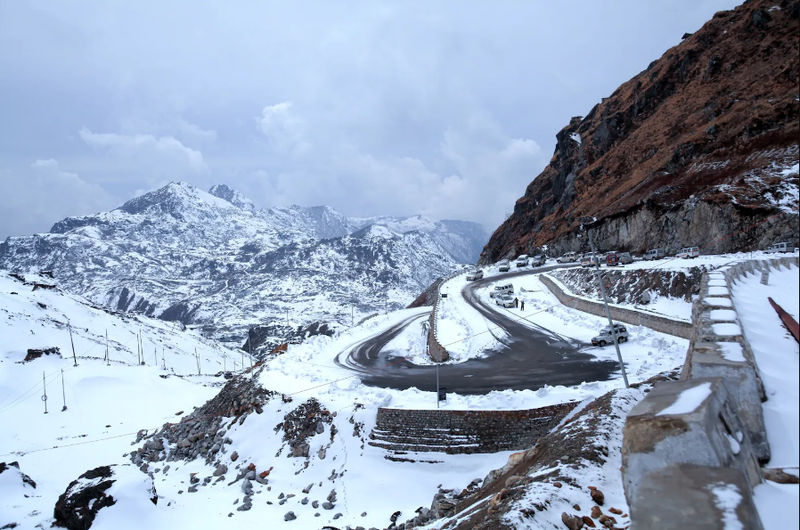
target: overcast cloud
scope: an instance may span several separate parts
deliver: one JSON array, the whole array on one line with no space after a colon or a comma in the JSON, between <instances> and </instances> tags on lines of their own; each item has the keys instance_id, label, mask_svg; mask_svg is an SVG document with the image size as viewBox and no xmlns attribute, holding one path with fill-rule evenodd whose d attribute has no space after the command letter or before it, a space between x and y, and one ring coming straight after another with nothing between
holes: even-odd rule
<instances>
[{"instance_id":1,"label":"overcast cloud","mask_svg":"<svg viewBox=\"0 0 800 530\"><path fill-rule=\"evenodd\" d=\"M315 2L23 2L0 0L0 238L46 230L62 217L111 209L140 192L179 179L206 189L216 183L229 183L262 207L328 204L348 215L413 214L478 221L493 230L552 156L556 133L573 116L587 114L592 106L722 9L731 9L737 2L721 0L578 2L478 1Z\"/></svg>"}]
</instances>

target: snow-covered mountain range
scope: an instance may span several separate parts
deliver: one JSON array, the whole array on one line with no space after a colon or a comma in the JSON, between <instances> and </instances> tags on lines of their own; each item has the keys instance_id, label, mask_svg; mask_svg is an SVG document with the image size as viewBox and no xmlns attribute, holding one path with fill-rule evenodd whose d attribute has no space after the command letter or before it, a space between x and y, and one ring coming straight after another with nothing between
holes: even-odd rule
<instances>
[{"instance_id":1,"label":"snow-covered mountain range","mask_svg":"<svg viewBox=\"0 0 800 530\"><path fill-rule=\"evenodd\" d=\"M226 185L216 185L207 193L186 183L174 183L132 199L113 211L88 216L67 218L54 224L49 233L9 238L0 245L0 268L21 272L50 271L61 287L112 309L138 313L200 327L205 333L230 344L243 344L248 328L260 328L254 344L266 346L299 333L314 322L348 325L367 314L403 307L436 278L476 259L488 236L478 224L459 221L434 221L420 216L406 217L349 218L326 206L258 209L246 198Z\"/></svg>"}]
</instances>

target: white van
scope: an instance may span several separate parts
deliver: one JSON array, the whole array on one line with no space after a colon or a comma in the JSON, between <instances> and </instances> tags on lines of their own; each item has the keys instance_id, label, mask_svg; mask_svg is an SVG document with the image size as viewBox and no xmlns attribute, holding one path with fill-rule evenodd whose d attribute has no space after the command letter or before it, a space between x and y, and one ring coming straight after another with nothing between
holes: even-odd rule
<instances>
[{"instance_id":1,"label":"white van","mask_svg":"<svg viewBox=\"0 0 800 530\"><path fill-rule=\"evenodd\" d=\"M516 263L516 267L524 267L528 265L528 255L526 254L522 254L517 258Z\"/></svg>"},{"instance_id":2,"label":"white van","mask_svg":"<svg viewBox=\"0 0 800 530\"><path fill-rule=\"evenodd\" d=\"M508 259L503 259L498 262L498 271L501 272L508 272L510 268L510 264Z\"/></svg>"},{"instance_id":3,"label":"white van","mask_svg":"<svg viewBox=\"0 0 800 530\"><path fill-rule=\"evenodd\" d=\"M681 249L677 256L679 258L694 258L700 256L699 247L686 247Z\"/></svg>"},{"instance_id":4,"label":"white van","mask_svg":"<svg viewBox=\"0 0 800 530\"><path fill-rule=\"evenodd\" d=\"M490 297L493 298L504 294L508 294L510 295L514 293L514 289L512 283L500 285L495 285L493 289L490 293Z\"/></svg>"},{"instance_id":5,"label":"white van","mask_svg":"<svg viewBox=\"0 0 800 530\"><path fill-rule=\"evenodd\" d=\"M662 248L655 248L647 251L647 252L644 256L644 260L652 260L664 258L666 255L666 251Z\"/></svg>"},{"instance_id":6,"label":"white van","mask_svg":"<svg viewBox=\"0 0 800 530\"><path fill-rule=\"evenodd\" d=\"M788 244L785 242L780 242L772 244L766 252L770 253L781 252L789 252Z\"/></svg>"}]
</instances>

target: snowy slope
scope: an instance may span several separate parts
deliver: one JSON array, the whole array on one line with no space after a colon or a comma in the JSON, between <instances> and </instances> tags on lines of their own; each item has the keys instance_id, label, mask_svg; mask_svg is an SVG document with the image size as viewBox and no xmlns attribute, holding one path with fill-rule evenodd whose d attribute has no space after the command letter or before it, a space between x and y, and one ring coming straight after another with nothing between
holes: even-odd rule
<instances>
[{"instance_id":1,"label":"snowy slope","mask_svg":"<svg viewBox=\"0 0 800 530\"><path fill-rule=\"evenodd\" d=\"M15 473L0 475L0 526L13 522L19 523L21 528L32 528L43 521L48 528L55 501L71 480L92 467L120 461L140 429L154 429L167 421L174 421L213 395L222 377L210 375L242 363L241 356L190 331L183 331L171 323L146 318L114 314L56 290L33 288L33 282L46 284L49 278L26 277L27 284L0 271L0 423L0 462L18 461L21 473L29 475L36 484L35 488L20 482ZM23 362L28 348L59 348L61 355L46 355L29 362ZM137 344L140 335L146 365L140 365ZM71 326L77 359L77 367L73 359L68 322ZM108 330L109 362L104 361ZM203 375L197 375L196 350ZM48 397L46 415L42 396L45 390Z\"/></svg>"}]
</instances>

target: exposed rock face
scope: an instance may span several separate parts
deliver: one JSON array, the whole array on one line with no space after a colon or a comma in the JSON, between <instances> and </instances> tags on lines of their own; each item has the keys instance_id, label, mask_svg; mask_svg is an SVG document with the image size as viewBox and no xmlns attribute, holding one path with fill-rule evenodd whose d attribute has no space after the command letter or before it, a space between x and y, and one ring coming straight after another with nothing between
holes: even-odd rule
<instances>
[{"instance_id":1,"label":"exposed rock face","mask_svg":"<svg viewBox=\"0 0 800 530\"><path fill-rule=\"evenodd\" d=\"M54 509L54 526L66 527L71 530L86 530L90 528L95 518L100 510L116 504L117 500L108 492L115 482L123 482L126 486L133 483L139 486L145 485L144 493L153 504L157 504L158 497L152 480L129 466L119 466L114 465L97 467L84 473L77 479L71 482L64 493L59 497Z\"/></svg>"},{"instance_id":2,"label":"exposed rock face","mask_svg":"<svg viewBox=\"0 0 800 530\"><path fill-rule=\"evenodd\" d=\"M558 253L568 250L589 250L585 238L576 238L582 218L597 218L591 229L599 250L615 248L639 252L659 245L671 249L698 244L706 253L763 247L777 239L796 241L798 201L798 88L799 2L753 0L731 11L719 12L701 28L595 106L585 118L577 117L558 133L554 158L515 204L514 213L496 230L480 257L483 264L545 245Z\"/></svg>"}]
</instances>

